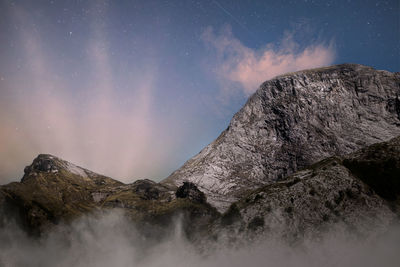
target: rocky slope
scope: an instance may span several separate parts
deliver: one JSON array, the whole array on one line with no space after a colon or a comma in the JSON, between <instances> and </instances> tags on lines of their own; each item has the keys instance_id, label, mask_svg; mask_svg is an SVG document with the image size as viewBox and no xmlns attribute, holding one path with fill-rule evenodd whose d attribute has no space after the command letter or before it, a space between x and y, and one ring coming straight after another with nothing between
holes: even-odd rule
<instances>
[{"instance_id":1,"label":"rocky slope","mask_svg":"<svg viewBox=\"0 0 400 267\"><path fill-rule=\"evenodd\" d=\"M55 226L69 222L81 216L91 214L95 216L103 211L120 210L134 223L147 240L154 240L167 235L176 218L180 216L185 236L203 248L212 248L211 244L232 244L269 238L283 238L292 243L307 237L317 237L333 227L341 227L342 231L357 235L368 236L375 232L384 231L393 223L399 221L400 215L400 136L387 142L375 144L343 157L336 156L325 159L297 172L282 180L250 191L231 205L225 213L220 213L208 203L205 194L190 182L186 182L174 192L162 185L149 180L139 180L131 184L125 184L79 167L51 155L39 155L30 166L25 168L25 174L21 181L0 186L0 226L8 221L16 222L32 235L40 235L49 231Z\"/></svg>"},{"instance_id":2,"label":"rocky slope","mask_svg":"<svg viewBox=\"0 0 400 267\"><path fill-rule=\"evenodd\" d=\"M192 230L201 228L217 215L216 210L207 204L205 196L193 184L190 188L182 187L185 193L175 196L175 192L170 191L164 186L149 180L138 180L131 184L125 184L82 168L51 155L39 155L30 166L25 167L25 174L20 182L14 182L0 187L0 225L7 220L14 220L30 234L37 235L50 230L53 226L63 223L68 223L80 216L113 209L123 210L127 217L137 224L145 235L162 236L162 231L166 230L178 214L184 214L185 226ZM196 218L196 224L192 223L193 218Z\"/></svg>"},{"instance_id":3,"label":"rocky slope","mask_svg":"<svg viewBox=\"0 0 400 267\"><path fill-rule=\"evenodd\" d=\"M281 181L258 188L231 205L227 212L212 226L210 236L222 242L243 241L249 239L284 238L290 242L294 242L309 237L314 238L335 227L352 235L361 236L367 236L380 231L384 231L400 218L400 136L389 141L372 145L349 155L342 157L330 157L298 172Z\"/></svg>"},{"instance_id":4,"label":"rocky slope","mask_svg":"<svg viewBox=\"0 0 400 267\"><path fill-rule=\"evenodd\" d=\"M330 156L347 154L370 144L387 140L400 134L400 74L376 70L370 67L353 64L343 64L324 68L301 71L280 76L263 83L245 105L233 118L229 126L219 137L161 183L174 189L185 181L193 182L206 194L208 201L220 211L226 211L230 204L237 200L247 191L279 181L298 170Z\"/></svg>"}]
</instances>

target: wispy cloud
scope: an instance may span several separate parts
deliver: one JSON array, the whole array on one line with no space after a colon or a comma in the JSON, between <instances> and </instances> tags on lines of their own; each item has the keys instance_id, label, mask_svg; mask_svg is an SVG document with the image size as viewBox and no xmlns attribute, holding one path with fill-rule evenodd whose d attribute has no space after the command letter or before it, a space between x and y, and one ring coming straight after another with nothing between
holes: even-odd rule
<instances>
[{"instance_id":1,"label":"wispy cloud","mask_svg":"<svg viewBox=\"0 0 400 267\"><path fill-rule=\"evenodd\" d=\"M100 25L93 18L92 34L82 46L86 54L84 60L91 70L86 79L87 84L82 84L80 88L74 88L74 84L67 80L68 75L58 77L57 69L50 63L55 62L44 49L45 39L31 26L29 12L16 6L12 11L17 24L21 25L20 36L24 60L23 73L18 83L9 84L2 88L3 99L0 99L0 171L0 184L21 178L24 164L29 164L38 153L50 153L82 166L127 182L140 178L164 178L156 177L165 171L166 165L170 163L168 152L181 137L175 131L167 130L175 127L167 117L159 118L154 113L155 82L158 76L157 62L149 61L147 66L143 66L141 77L131 80L127 90L122 97L113 81L117 78L112 66L107 39Z\"/></svg>"},{"instance_id":2,"label":"wispy cloud","mask_svg":"<svg viewBox=\"0 0 400 267\"><path fill-rule=\"evenodd\" d=\"M216 73L222 82L223 90L227 93L238 84L246 96L254 92L262 82L275 76L285 73L303 69L319 67L326 65L332 64L335 58L335 53L333 43L331 42L327 44L324 42L312 43L302 48L294 39L293 34L287 33L282 39L279 46L268 44L261 48L256 50L248 47L234 37L229 27L225 27L218 35L214 32L213 28L209 27L203 33L202 38L210 47L216 51L217 57Z\"/></svg>"}]
</instances>

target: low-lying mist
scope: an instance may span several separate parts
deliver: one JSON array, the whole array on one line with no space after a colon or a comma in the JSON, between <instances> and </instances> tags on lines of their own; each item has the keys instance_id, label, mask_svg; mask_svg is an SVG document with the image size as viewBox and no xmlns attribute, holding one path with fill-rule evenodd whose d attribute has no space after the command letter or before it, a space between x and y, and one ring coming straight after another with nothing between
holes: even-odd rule
<instances>
[{"instance_id":1,"label":"low-lying mist","mask_svg":"<svg viewBox=\"0 0 400 267\"><path fill-rule=\"evenodd\" d=\"M0 266L94 266L98 267L105 266L196 266L230 266L323 266L397 266L400 261L400 227L394 227L385 234L368 241L351 239L340 231L331 231L318 241L307 240L296 246L290 245L278 239L255 242L245 247L237 248L230 248L216 244L217 249L205 249L206 253L202 253L182 235L180 219L177 218L174 227L169 228L169 236L156 243L145 239L132 224L119 212L112 212L100 216L84 217L74 222L70 225L58 226L49 233L38 239L30 238L14 224L8 222L0 231Z\"/></svg>"}]
</instances>

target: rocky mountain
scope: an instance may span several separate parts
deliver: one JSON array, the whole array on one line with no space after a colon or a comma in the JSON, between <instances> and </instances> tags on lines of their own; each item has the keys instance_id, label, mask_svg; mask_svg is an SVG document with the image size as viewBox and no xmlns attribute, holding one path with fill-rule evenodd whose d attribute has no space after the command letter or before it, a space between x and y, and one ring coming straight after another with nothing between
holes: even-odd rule
<instances>
[{"instance_id":1,"label":"rocky mountain","mask_svg":"<svg viewBox=\"0 0 400 267\"><path fill-rule=\"evenodd\" d=\"M190 181L206 194L208 201L221 212L226 211L230 204L238 200L247 191L279 181L299 170L327 157L344 155L371 144L388 140L400 134L400 73L391 73L356 64L346 64L322 68L302 71L286 74L265 82L260 87L249 99L242 109L234 116L228 127L219 137L161 183L174 189L186 181Z\"/></svg>"},{"instance_id":2,"label":"rocky mountain","mask_svg":"<svg viewBox=\"0 0 400 267\"><path fill-rule=\"evenodd\" d=\"M367 236L374 232L383 231L400 218L400 136L387 142L374 144L351 154L341 157L335 156L324 159L281 180L248 192L230 206L226 212L220 213L208 203L205 195L193 183L185 182L174 192L163 185L149 180L138 180L131 184L125 184L82 168L50 155L39 155L30 166L25 168L25 174L21 181L0 186L0 227L8 222L15 222L31 235L37 236L47 232L58 225L67 224L84 215L91 214L95 216L105 211L122 210L126 217L133 222L147 240L157 239L167 235L170 227L180 215L185 237L204 248L210 248L210 244L242 243L256 239L275 238L283 238L291 243L306 237L317 237L328 229L338 226L352 234Z\"/></svg>"},{"instance_id":3,"label":"rocky mountain","mask_svg":"<svg viewBox=\"0 0 400 267\"><path fill-rule=\"evenodd\" d=\"M368 146L354 153L341 157L335 156L327 158L291 175L284 180L258 188L231 205L227 212L223 214L211 228L211 236L215 239L219 239L220 243L234 240L241 241L249 239L284 238L291 243L309 237L315 238L328 230L337 228L348 233L347 235L368 236L375 232L384 231L392 224L400 219L400 136L389 141Z\"/></svg>"},{"instance_id":4,"label":"rocky mountain","mask_svg":"<svg viewBox=\"0 0 400 267\"><path fill-rule=\"evenodd\" d=\"M115 209L123 210L127 217L138 225L145 235L161 236L164 229L173 222L175 215L184 214L188 226L191 230L200 228L219 213L206 202L204 194L193 185L188 187L187 184L181 187L181 193L177 195L162 185L149 180L138 180L131 184L125 184L107 177L97 174L51 155L39 155L30 166L25 167L25 174L20 182L14 182L0 187L0 225L10 219L14 220L28 232L33 235L39 235L44 232L59 224L68 223L80 216ZM190 221L194 218L198 219L196 225Z\"/></svg>"},{"instance_id":5,"label":"rocky mountain","mask_svg":"<svg viewBox=\"0 0 400 267\"><path fill-rule=\"evenodd\" d=\"M86 214L96 215L104 211L121 210L137 227L145 237L162 237L178 215L181 219L184 233L191 240L197 242L245 240L270 236L280 236L292 241L311 235L317 235L332 225L340 226L352 232L364 235L377 228L386 229L390 224L399 219L400 209L400 74L376 70L362 65L346 64L319 69L307 70L277 77L264 83L232 120L229 126L218 138L166 179L159 183L149 180L139 180L129 185L90 171L51 155L40 155L27 167L21 181L0 186L0 227L10 222L15 222L31 235L40 235L61 224L68 223Z\"/></svg>"}]
</instances>

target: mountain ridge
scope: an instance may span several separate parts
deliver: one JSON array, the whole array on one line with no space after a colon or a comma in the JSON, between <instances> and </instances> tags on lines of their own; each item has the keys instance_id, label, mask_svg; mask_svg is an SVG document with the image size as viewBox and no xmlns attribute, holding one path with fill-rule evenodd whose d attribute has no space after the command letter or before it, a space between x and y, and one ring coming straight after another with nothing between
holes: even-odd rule
<instances>
[{"instance_id":1,"label":"mountain ridge","mask_svg":"<svg viewBox=\"0 0 400 267\"><path fill-rule=\"evenodd\" d=\"M180 216L185 234L192 240L203 240L208 238L231 239L268 234L272 232L292 238L320 232L322 227L340 221L345 227L366 234L375 226L386 227L400 215L400 134L400 73L376 71L372 68L355 64L333 66L321 69L298 72L266 81L233 118L229 126L218 138L166 179L158 183L146 179L127 184L93 172L48 154L39 154L25 170L21 181L0 186L0 226L10 220L15 220L24 230L33 235L40 235L63 223L68 223L84 215L113 210L123 210L125 215L141 229L145 236L158 237L167 234L168 225L173 225L175 216Z\"/></svg>"},{"instance_id":2,"label":"mountain ridge","mask_svg":"<svg viewBox=\"0 0 400 267\"><path fill-rule=\"evenodd\" d=\"M279 180L294 172L328 156L346 154L373 143L388 140L400 134L400 74L376 70L370 67L356 64L342 64L322 68L307 70L281 75L265 82L259 88L249 99L239 112L234 115L229 125L215 141L211 143L162 182L170 186L180 186L184 180L192 182L205 192L211 203L221 211L225 211L244 191Z\"/></svg>"},{"instance_id":3,"label":"mountain ridge","mask_svg":"<svg viewBox=\"0 0 400 267\"><path fill-rule=\"evenodd\" d=\"M388 141L371 145L355 152L341 157L330 157L298 171L282 180L247 191L223 213L219 212L207 202L207 196L192 183L186 182L175 191L151 180L138 180L128 185L89 171L90 176L86 177L76 173L69 168L61 169L65 161L54 156L40 154L27 169L22 181L0 186L0 226L7 222L14 221L32 236L39 236L62 224L67 224L82 216L116 210L122 210L124 215L139 228L145 238L161 238L168 234L168 229L177 217L181 218L185 236L197 244L211 244L216 241L226 243L273 237L285 238L289 243L310 235L316 238L327 229L339 226L350 234L369 236L376 231L381 232L400 219L400 136Z\"/></svg>"}]
</instances>

